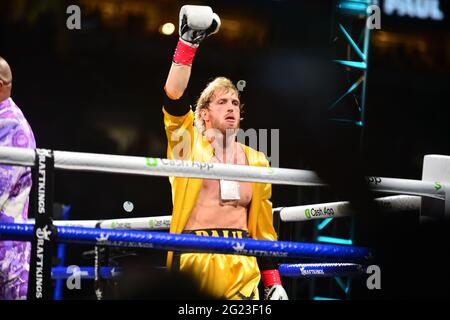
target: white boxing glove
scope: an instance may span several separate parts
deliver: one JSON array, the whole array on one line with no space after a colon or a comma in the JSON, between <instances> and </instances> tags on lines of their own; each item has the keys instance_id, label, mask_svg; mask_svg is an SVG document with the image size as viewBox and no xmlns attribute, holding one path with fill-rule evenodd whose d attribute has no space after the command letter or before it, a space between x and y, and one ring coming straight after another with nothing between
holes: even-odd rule
<instances>
[{"instance_id":1,"label":"white boxing glove","mask_svg":"<svg viewBox=\"0 0 450 320\"><path fill-rule=\"evenodd\" d=\"M289 300L289 299L285 290L282 286L283 285L273 285L273 286L265 288L265 292L264 296L265 300Z\"/></svg>"},{"instance_id":2,"label":"white boxing glove","mask_svg":"<svg viewBox=\"0 0 450 320\"><path fill-rule=\"evenodd\" d=\"M264 286L264 300L289 300L286 292L282 285L282 284L279 272L277 269L270 269L261 271L261 276Z\"/></svg>"},{"instance_id":3,"label":"white boxing glove","mask_svg":"<svg viewBox=\"0 0 450 320\"><path fill-rule=\"evenodd\" d=\"M219 30L221 23L219 16L213 12L212 8L208 6L186 5L180 9L179 18L179 35L181 39L191 46L197 48L200 42L208 36L215 33Z\"/></svg>"}]
</instances>

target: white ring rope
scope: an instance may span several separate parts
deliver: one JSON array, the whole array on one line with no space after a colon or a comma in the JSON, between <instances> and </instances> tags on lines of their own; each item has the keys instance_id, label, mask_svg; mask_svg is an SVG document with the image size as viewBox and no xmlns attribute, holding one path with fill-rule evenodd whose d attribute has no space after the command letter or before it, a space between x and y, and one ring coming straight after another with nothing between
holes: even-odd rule
<instances>
[{"instance_id":1,"label":"white ring rope","mask_svg":"<svg viewBox=\"0 0 450 320\"><path fill-rule=\"evenodd\" d=\"M150 230L168 230L171 222L171 215L160 216L136 218L97 220L57 220L53 221L54 225L59 226L84 227L91 228L98 227L104 229ZM317 204L289 207L276 208L272 211L280 210L280 217L283 222L300 222L315 219L334 218L345 217L353 215L350 203L346 201L336 202ZM413 210L419 210L421 205L421 197L399 195L380 198L375 199L375 203L379 204L380 208L385 212L393 212ZM30 219L26 222L33 225L34 219ZM305 210L309 210L308 214Z\"/></svg>"},{"instance_id":2,"label":"white ring rope","mask_svg":"<svg viewBox=\"0 0 450 320\"><path fill-rule=\"evenodd\" d=\"M55 168L60 169L79 171L88 171L157 176L172 176L211 179L219 179L303 186L321 186L325 185L313 171L292 169L260 167L250 166L195 162L189 161L127 156L58 151L54 151ZM369 185L373 191L424 196L441 199L445 199L445 188L442 183L415 180L374 177L366 177ZM4 147L0 147L0 163L34 167L35 151L31 149Z\"/></svg>"},{"instance_id":3,"label":"white ring rope","mask_svg":"<svg viewBox=\"0 0 450 320\"><path fill-rule=\"evenodd\" d=\"M332 218L345 217L354 215L350 202L346 201L342 201L338 202L315 204L280 208L280 217L283 222L295 222L315 219ZM421 197L417 196L412 196L399 195L395 196L392 196L374 199L375 202L383 212L397 212L413 210L420 210L421 206Z\"/></svg>"},{"instance_id":4,"label":"white ring rope","mask_svg":"<svg viewBox=\"0 0 450 320\"><path fill-rule=\"evenodd\" d=\"M97 220L57 220L53 221L53 225L60 226L94 228L98 227L102 229L116 229L139 230L168 230L170 226L171 220L171 215L167 216L159 216L151 217L133 218L119 219ZM33 219L28 219L26 223L34 224L35 220Z\"/></svg>"},{"instance_id":5,"label":"white ring rope","mask_svg":"<svg viewBox=\"0 0 450 320\"><path fill-rule=\"evenodd\" d=\"M54 151L55 169L102 172L157 176L170 176L211 179L220 179L225 178L229 180L307 186L320 186L325 185L313 171L303 170L274 168L214 163L207 163L178 160L170 160L166 159L100 154L59 151ZM35 151L31 149L4 147L0 147L0 163L34 167Z\"/></svg>"}]
</instances>

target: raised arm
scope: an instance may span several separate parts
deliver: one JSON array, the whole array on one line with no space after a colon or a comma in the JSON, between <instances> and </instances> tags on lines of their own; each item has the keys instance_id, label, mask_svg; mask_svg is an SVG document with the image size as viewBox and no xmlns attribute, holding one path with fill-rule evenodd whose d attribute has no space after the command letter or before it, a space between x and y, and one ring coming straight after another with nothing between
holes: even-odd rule
<instances>
[{"instance_id":1,"label":"raised arm","mask_svg":"<svg viewBox=\"0 0 450 320\"><path fill-rule=\"evenodd\" d=\"M165 91L167 95L170 99L175 100L181 98L188 84L191 72L192 65L183 65L172 62L166 82L165 87Z\"/></svg>"},{"instance_id":2,"label":"raised arm","mask_svg":"<svg viewBox=\"0 0 450 320\"><path fill-rule=\"evenodd\" d=\"M181 8L179 18L179 39L165 86L165 91L168 97L173 100L177 100L181 98L188 84L191 72L192 64L196 51L199 46L200 42L208 36L217 32L220 27L220 18L214 13L210 7L206 6L185 5Z\"/></svg>"}]
</instances>

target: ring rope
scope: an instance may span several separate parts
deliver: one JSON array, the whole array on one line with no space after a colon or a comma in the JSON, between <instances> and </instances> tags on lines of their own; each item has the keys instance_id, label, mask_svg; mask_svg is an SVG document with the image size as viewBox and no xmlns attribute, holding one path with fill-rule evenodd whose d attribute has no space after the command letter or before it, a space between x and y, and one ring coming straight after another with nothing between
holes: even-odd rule
<instances>
[{"instance_id":1,"label":"ring rope","mask_svg":"<svg viewBox=\"0 0 450 320\"><path fill-rule=\"evenodd\" d=\"M157 216L151 217L131 218L118 219L96 220L53 220L53 224L57 226L84 227L87 228L113 229L128 230L168 230L170 226L171 220L171 216L169 215L167 216ZM28 219L26 224L34 224L36 220L32 219Z\"/></svg>"},{"instance_id":2,"label":"ring rope","mask_svg":"<svg viewBox=\"0 0 450 320\"><path fill-rule=\"evenodd\" d=\"M300 277L304 278L323 277L348 276L360 275L366 272L367 266L359 264L349 263L298 263L296 264L280 264L278 268L281 277ZM95 268L87 266L61 266L52 268L52 279L65 279L79 277L82 279L94 279L95 275ZM112 279L118 276L122 273L122 267L100 267L100 275L102 279Z\"/></svg>"},{"instance_id":3,"label":"ring rope","mask_svg":"<svg viewBox=\"0 0 450 320\"><path fill-rule=\"evenodd\" d=\"M297 206L289 207L285 207L280 210L280 217L283 222L292 222L305 221L315 219L334 218L345 217L354 215L350 202L346 201L341 201L339 202L334 202ZM398 195L396 196L391 196L374 199L375 202L383 212L397 212L415 210L420 210L421 206L421 197L415 196Z\"/></svg>"},{"instance_id":4,"label":"ring rope","mask_svg":"<svg viewBox=\"0 0 450 320\"><path fill-rule=\"evenodd\" d=\"M169 176L211 179L225 179L230 180L303 186L322 186L326 184L320 179L315 172L305 170L223 164L219 163L206 163L191 161L114 155L58 151L54 151L55 168L67 170L101 172L157 176ZM445 200L447 186L439 182L392 178L376 177L366 177L369 186L373 191L423 196ZM35 153L33 149L6 147L0 147L0 163L34 167Z\"/></svg>"},{"instance_id":5,"label":"ring rope","mask_svg":"<svg viewBox=\"0 0 450 320\"><path fill-rule=\"evenodd\" d=\"M57 242L90 244L100 246L128 247L147 248L185 252L207 252L225 254L234 254L254 256L289 258L296 258L337 262L358 262L370 260L372 256L371 250L363 247L295 242L229 238L200 236L187 234L172 234L160 232L130 231L88 228L55 226L57 230ZM33 237L34 225L9 223L0 223L0 238L5 239L26 241ZM44 241L48 236L50 231L38 228L36 232Z\"/></svg>"},{"instance_id":6,"label":"ring rope","mask_svg":"<svg viewBox=\"0 0 450 320\"><path fill-rule=\"evenodd\" d=\"M367 269L367 266L359 264L349 263L312 263L310 264L301 263L297 264L279 264L279 271L282 276L289 277L325 277L346 276L350 276L359 275L365 273Z\"/></svg>"},{"instance_id":7,"label":"ring rope","mask_svg":"<svg viewBox=\"0 0 450 320\"><path fill-rule=\"evenodd\" d=\"M171 215L165 216L158 216L135 218L112 219L102 220L54 220L53 224L57 226L65 226L107 229L136 230L169 230L171 221ZM285 222L298 222L316 219L335 218L345 217L353 215L350 202L345 201L335 202L316 204L288 207L274 208L273 212L279 210L281 220ZM374 199L376 204L377 203L384 212L394 212L414 210L419 210L421 205L421 197L413 196L398 195ZM27 224L34 224L34 219L28 219ZM306 210L309 210L308 214Z\"/></svg>"}]
</instances>

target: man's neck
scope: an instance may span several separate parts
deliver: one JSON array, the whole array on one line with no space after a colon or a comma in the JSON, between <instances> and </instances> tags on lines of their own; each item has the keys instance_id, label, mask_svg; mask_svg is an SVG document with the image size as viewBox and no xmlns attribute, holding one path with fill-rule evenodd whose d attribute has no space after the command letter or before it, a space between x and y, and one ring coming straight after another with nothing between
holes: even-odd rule
<instances>
[{"instance_id":1,"label":"man's neck","mask_svg":"<svg viewBox=\"0 0 450 320\"><path fill-rule=\"evenodd\" d=\"M217 136L216 136L212 144L214 151L215 156L219 158L220 161L224 162L228 162L232 161L233 157L235 156L237 143L235 142L236 135L225 135L221 134Z\"/></svg>"},{"instance_id":2,"label":"man's neck","mask_svg":"<svg viewBox=\"0 0 450 320\"><path fill-rule=\"evenodd\" d=\"M8 99L10 97L7 95L0 95L0 103Z\"/></svg>"}]
</instances>

